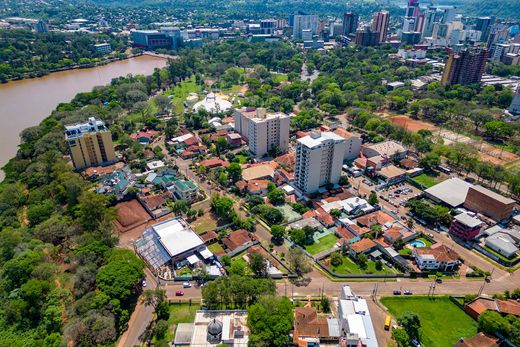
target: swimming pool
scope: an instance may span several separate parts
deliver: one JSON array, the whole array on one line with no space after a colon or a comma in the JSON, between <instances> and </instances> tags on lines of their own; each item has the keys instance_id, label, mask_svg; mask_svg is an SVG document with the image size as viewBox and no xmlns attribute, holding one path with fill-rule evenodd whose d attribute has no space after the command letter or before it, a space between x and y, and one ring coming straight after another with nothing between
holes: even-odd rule
<instances>
[{"instance_id":1,"label":"swimming pool","mask_svg":"<svg viewBox=\"0 0 520 347\"><path fill-rule=\"evenodd\" d=\"M414 240L408 243L410 244L410 245L415 248L421 248L426 246L426 245L423 241L419 240Z\"/></svg>"}]
</instances>

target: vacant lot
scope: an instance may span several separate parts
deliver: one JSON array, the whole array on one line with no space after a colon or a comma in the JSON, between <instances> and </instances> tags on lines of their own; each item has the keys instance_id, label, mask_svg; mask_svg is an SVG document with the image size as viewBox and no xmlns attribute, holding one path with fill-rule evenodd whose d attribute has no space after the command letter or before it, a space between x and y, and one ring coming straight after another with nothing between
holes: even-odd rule
<instances>
[{"instance_id":1,"label":"vacant lot","mask_svg":"<svg viewBox=\"0 0 520 347\"><path fill-rule=\"evenodd\" d=\"M337 266L332 266L330 263L330 257L324 260L324 261L327 266L337 274L375 274L396 273L400 272L393 268L390 268L384 265L379 271L376 267L376 263L374 261L370 260L367 261L367 267L364 269L360 268L360 266L348 257L342 257L342 263Z\"/></svg>"},{"instance_id":2,"label":"vacant lot","mask_svg":"<svg viewBox=\"0 0 520 347\"><path fill-rule=\"evenodd\" d=\"M197 234L202 234L202 233L214 230L217 228L217 221L215 217L210 213L207 213L202 216L197 218L191 225L194 230Z\"/></svg>"},{"instance_id":3,"label":"vacant lot","mask_svg":"<svg viewBox=\"0 0 520 347\"><path fill-rule=\"evenodd\" d=\"M175 332L177 324L182 323L191 323L194 321L196 312L199 308L199 306L194 304L190 306L189 304L170 304L170 316L168 320L169 328L164 340L171 341L175 336Z\"/></svg>"},{"instance_id":4,"label":"vacant lot","mask_svg":"<svg viewBox=\"0 0 520 347\"><path fill-rule=\"evenodd\" d=\"M437 297L432 299L423 296L421 297L383 297L381 301L395 318L407 311L415 312L419 316L421 323L421 345L428 347L439 347L452 346L462 337L468 338L474 336L477 332L477 323L472 318L450 301L448 297Z\"/></svg>"},{"instance_id":5,"label":"vacant lot","mask_svg":"<svg viewBox=\"0 0 520 347\"><path fill-rule=\"evenodd\" d=\"M334 234L329 234L321 238L316 242L314 244L305 246L305 248L310 254L314 255L324 251L331 248L337 243L338 239Z\"/></svg>"}]
</instances>

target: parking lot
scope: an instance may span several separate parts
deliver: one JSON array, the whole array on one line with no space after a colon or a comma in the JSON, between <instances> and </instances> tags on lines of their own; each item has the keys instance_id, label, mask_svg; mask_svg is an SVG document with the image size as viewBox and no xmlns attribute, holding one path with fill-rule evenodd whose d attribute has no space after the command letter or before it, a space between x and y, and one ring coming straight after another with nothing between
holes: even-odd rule
<instances>
[{"instance_id":1,"label":"parking lot","mask_svg":"<svg viewBox=\"0 0 520 347\"><path fill-rule=\"evenodd\" d=\"M386 209L391 211L400 216L405 216L408 211L404 206L409 199L421 195L422 191L419 189L406 182L401 182L380 190L376 192L379 200L379 204ZM371 192L375 190L375 184L365 176L355 177L349 176L349 181L352 186L352 190L361 197L368 197Z\"/></svg>"}]
</instances>

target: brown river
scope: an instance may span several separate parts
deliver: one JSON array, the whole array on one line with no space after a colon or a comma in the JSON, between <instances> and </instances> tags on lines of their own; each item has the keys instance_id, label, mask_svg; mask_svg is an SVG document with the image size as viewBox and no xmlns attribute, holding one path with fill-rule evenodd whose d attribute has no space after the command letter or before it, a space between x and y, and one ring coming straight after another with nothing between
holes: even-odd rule
<instances>
[{"instance_id":1,"label":"brown river","mask_svg":"<svg viewBox=\"0 0 520 347\"><path fill-rule=\"evenodd\" d=\"M147 55L143 55L138 57L112 63L94 68L70 70L52 73L44 77L10 82L6 84L0 84L0 167L4 166L16 153L20 140L19 135L22 130L31 126L37 125L54 110L59 103L70 101L77 93L90 91L93 87L108 84L113 78L130 74L139 74L148 75L152 73L154 69L166 66L167 61L165 58ZM0 170L0 182L5 175Z\"/></svg>"}]
</instances>

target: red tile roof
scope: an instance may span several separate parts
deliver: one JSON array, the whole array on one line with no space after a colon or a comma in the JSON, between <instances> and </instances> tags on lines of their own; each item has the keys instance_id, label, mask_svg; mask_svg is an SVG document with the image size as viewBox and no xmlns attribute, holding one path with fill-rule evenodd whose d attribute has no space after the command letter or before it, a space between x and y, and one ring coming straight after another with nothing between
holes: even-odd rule
<instances>
[{"instance_id":1,"label":"red tile roof","mask_svg":"<svg viewBox=\"0 0 520 347\"><path fill-rule=\"evenodd\" d=\"M139 138L146 138L150 139L156 136L158 133L157 131L150 129L145 130L147 131L140 131L136 133L132 133L130 136L131 139L135 141L136 140Z\"/></svg>"},{"instance_id":2,"label":"red tile roof","mask_svg":"<svg viewBox=\"0 0 520 347\"><path fill-rule=\"evenodd\" d=\"M334 218L327 212L322 208L320 207L315 210L316 216L316 217L320 222L326 226L329 226L334 224Z\"/></svg>"},{"instance_id":3,"label":"red tile roof","mask_svg":"<svg viewBox=\"0 0 520 347\"><path fill-rule=\"evenodd\" d=\"M356 252L354 253L358 254L366 251L376 246L375 242L368 238L362 238L361 240L354 243L349 246Z\"/></svg>"},{"instance_id":4,"label":"red tile roof","mask_svg":"<svg viewBox=\"0 0 520 347\"><path fill-rule=\"evenodd\" d=\"M463 339L456 344L455 347L499 347L498 343L499 339L485 334L481 332L476 335L468 339Z\"/></svg>"},{"instance_id":5,"label":"red tile roof","mask_svg":"<svg viewBox=\"0 0 520 347\"><path fill-rule=\"evenodd\" d=\"M213 159L208 159L200 162L199 164L200 166L204 166L210 168L221 167L221 166L225 167L229 166L229 162L216 158L211 158Z\"/></svg>"},{"instance_id":6,"label":"red tile roof","mask_svg":"<svg viewBox=\"0 0 520 347\"><path fill-rule=\"evenodd\" d=\"M352 239L356 237L357 236L344 226L340 226L336 228L336 232L344 239L347 241Z\"/></svg>"},{"instance_id":7,"label":"red tile roof","mask_svg":"<svg viewBox=\"0 0 520 347\"><path fill-rule=\"evenodd\" d=\"M276 162L287 167L288 170L292 171L294 170L295 162L295 152L291 152L277 157L272 160Z\"/></svg>"},{"instance_id":8,"label":"red tile roof","mask_svg":"<svg viewBox=\"0 0 520 347\"><path fill-rule=\"evenodd\" d=\"M325 317L319 317L317 314L316 308L312 307L298 307L294 309L294 338L297 339L300 337L329 337L329 332L327 318Z\"/></svg>"},{"instance_id":9,"label":"red tile roof","mask_svg":"<svg viewBox=\"0 0 520 347\"><path fill-rule=\"evenodd\" d=\"M251 241L252 241L252 239L248 231L244 229L239 229L239 230L232 232L224 237L221 240L228 249L232 251L241 246Z\"/></svg>"},{"instance_id":10,"label":"red tile roof","mask_svg":"<svg viewBox=\"0 0 520 347\"><path fill-rule=\"evenodd\" d=\"M379 224L383 225L386 223L394 221L394 218L384 212L379 210L362 216L357 218L356 221L358 225L362 226L371 227L372 225Z\"/></svg>"},{"instance_id":11,"label":"red tile roof","mask_svg":"<svg viewBox=\"0 0 520 347\"><path fill-rule=\"evenodd\" d=\"M447 262L445 263L453 262L461 258L458 253L445 245L441 245L434 248L415 248L414 250L417 254L422 255L433 255L437 262Z\"/></svg>"}]
</instances>

